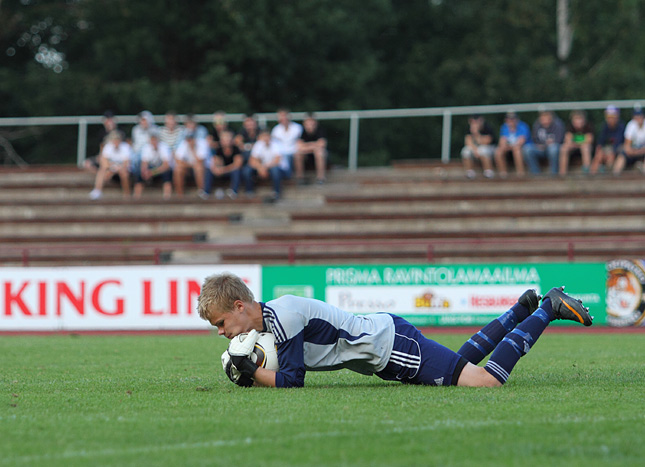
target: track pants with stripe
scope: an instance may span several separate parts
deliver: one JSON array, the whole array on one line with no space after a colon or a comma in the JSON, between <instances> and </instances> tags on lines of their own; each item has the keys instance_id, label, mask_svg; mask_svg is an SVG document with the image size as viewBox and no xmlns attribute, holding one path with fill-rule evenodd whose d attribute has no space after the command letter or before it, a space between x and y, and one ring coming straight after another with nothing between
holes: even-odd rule
<instances>
[{"instance_id":1,"label":"track pants with stripe","mask_svg":"<svg viewBox=\"0 0 645 467\"><path fill-rule=\"evenodd\" d=\"M455 352L430 339L423 336L420 331L404 319L396 315L392 315L395 327L395 335L393 349L387 366L375 375L385 380L395 380L411 384L422 384L440 386L456 385L458 378L467 362L467 360Z\"/></svg>"}]
</instances>

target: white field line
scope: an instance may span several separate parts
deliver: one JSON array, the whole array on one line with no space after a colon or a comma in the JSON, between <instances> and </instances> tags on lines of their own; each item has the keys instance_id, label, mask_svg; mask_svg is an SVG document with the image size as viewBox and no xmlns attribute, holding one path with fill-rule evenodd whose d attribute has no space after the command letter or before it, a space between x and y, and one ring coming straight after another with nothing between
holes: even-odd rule
<instances>
[{"instance_id":1,"label":"white field line","mask_svg":"<svg viewBox=\"0 0 645 467\"><path fill-rule=\"evenodd\" d=\"M225 440L216 440L200 442L154 445L126 448L110 448L91 451L86 450L57 452L26 456L0 458L0 464L28 464L68 459L93 459L102 457L123 456L171 451L209 449L221 447L234 447L262 443L278 443L285 440L300 440L350 437L356 434L355 431L335 431L304 433L287 437L282 436L274 438L265 437L259 438L245 438ZM423 425L382 428L378 430L378 434L402 434L418 432L428 432L443 429L473 429L500 426L521 426L525 424L520 421L499 421L495 420L479 421L465 421L448 419L436 421L430 424ZM540 420L535 420L530 424L566 424L585 425L609 421L632 422L645 422L645 414L636 414L632 417L609 418L605 417L590 417L580 416Z\"/></svg>"}]
</instances>

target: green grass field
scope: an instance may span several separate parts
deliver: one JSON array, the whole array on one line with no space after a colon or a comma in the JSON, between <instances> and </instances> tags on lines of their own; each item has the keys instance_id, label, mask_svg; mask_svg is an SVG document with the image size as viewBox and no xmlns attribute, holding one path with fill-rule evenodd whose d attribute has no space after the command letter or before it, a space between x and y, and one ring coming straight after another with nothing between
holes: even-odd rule
<instances>
[{"instance_id":1,"label":"green grass field","mask_svg":"<svg viewBox=\"0 0 645 467\"><path fill-rule=\"evenodd\" d=\"M546 334L518 365L504 388L481 389L404 386L343 371L331 373L308 373L305 389L238 388L228 381L218 360L228 341L214 336L92 336L0 337L0 465L396 465L644 465L645 455L642 446L645 429L645 334ZM437 335L436 339L456 350L468 335Z\"/></svg>"}]
</instances>

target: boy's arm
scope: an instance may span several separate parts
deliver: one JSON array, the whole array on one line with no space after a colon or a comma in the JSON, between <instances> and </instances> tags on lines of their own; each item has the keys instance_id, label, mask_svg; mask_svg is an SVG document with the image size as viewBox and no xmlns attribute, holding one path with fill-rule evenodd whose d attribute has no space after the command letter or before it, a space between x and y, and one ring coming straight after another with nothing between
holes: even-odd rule
<instances>
[{"instance_id":1,"label":"boy's arm","mask_svg":"<svg viewBox=\"0 0 645 467\"><path fill-rule=\"evenodd\" d=\"M301 331L299 334L288 340L277 344L277 351L280 370L276 372L263 368L259 367L253 376L253 378L258 385L273 387L300 387L304 386L304 378L306 371L304 363L304 331Z\"/></svg>"},{"instance_id":2,"label":"boy's arm","mask_svg":"<svg viewBox=\"0 0 645 467\"><path fill-rule=\"evenodd\" d=\"M260 386L272 387L276 387L276 372L269 370L265 368L259 367L255 373L254 376L255 383Z\"/></svg>"}]
</instances>

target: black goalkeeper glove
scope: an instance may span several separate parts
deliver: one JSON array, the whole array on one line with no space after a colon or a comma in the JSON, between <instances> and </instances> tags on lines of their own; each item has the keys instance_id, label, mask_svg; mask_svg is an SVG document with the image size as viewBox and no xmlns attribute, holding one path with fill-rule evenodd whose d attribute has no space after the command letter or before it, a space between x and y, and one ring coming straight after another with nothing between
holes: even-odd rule
<instances>
[{"instance_id":1,"label":"black goalkeeper glove","mask_svg":"<svg viewBox=\"0 0 645 467\"><path fill-rule=\"evenodd\" d=\"M232 382L239 386L244 387L248 387L252 386L254 382L253 379L243 374L234 366L232 361L229 356L227 350L222 357L222 361L226 375Z\"/></svg>"},{"instance_id":2,"label":"black goalkeeper glove","mask_svg":"<svg viewBox=\"0 0 645 467\"><path fill-rule=\"evenodd\" d=\"M237 384L242 377L246 385L250 380L250 386L253 382L253 376L257 370L257 365L249 358L259 337L259 333L255 330L251 330L248 334L239 335L233 338L230 343L226 353L230 356L231 370L227 369L228 365L224 365L225 370L230 379ZM239 377L235 378L239 372Z\"/></svg>"},{"instance_id":3,"label":"black goalkeeper glove","mask_svg":"<svg viewBox=\"0 0 645 467\"><path fill-rule=\"evenodd\" d=\"M241 374L241 375L252 379L258 367L250 358L241 356L231 356L231 362L234 366Z\"/></svg>"}]
</instances>

